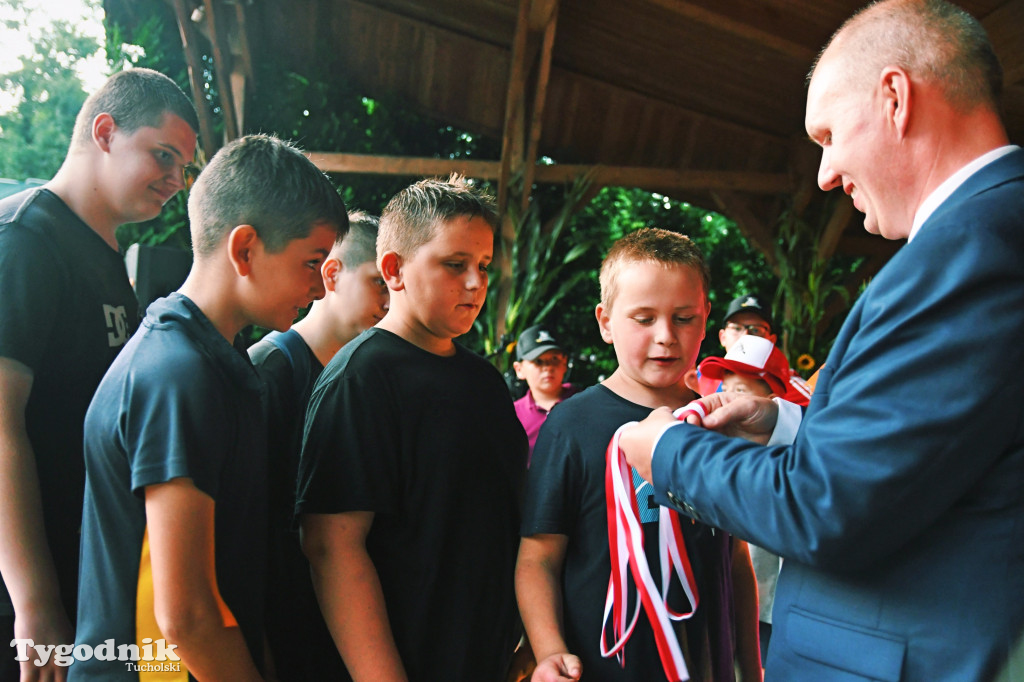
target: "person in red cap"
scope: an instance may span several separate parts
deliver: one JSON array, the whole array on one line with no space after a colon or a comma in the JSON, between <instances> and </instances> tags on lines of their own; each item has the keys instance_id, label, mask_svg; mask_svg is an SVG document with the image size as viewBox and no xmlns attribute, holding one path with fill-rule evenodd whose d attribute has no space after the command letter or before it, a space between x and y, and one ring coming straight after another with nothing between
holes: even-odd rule
<instances>
[{"instance_id":1,"label":"person in red cap","mask_svg":"<svg viewBox=\"0 0 1024 682\"><path fill-rule=\"evenodd\" d=\"M710 357L700 363L699 369L702 376L721 382L721 390L755 394L764 397L776 397L785 398L789 390L790 368L784 354L768 338L746 335L734 343L724 358Z\"/></svg>"},{"instance_id":2,"label":"person in red cap","mask_svg":"<svg viewBox=\"0 0 1024 682\"><path fill-rule=\"evenodd\" d=\"M735 340L724 358L710 357L699 364L700 376L720 382L720 390L751 394L767 398L778 398L798 402L789 397L795 392L798 400L802 393L793 391L790 379L792 371L784 354L770 339L747 333ZM748 543L750 553L758 588L758 623L760 651L762 665L766 663L772 628L772 615L776 585L782 561L779 556L761 547Z\"/></svg>"}]
</instances>

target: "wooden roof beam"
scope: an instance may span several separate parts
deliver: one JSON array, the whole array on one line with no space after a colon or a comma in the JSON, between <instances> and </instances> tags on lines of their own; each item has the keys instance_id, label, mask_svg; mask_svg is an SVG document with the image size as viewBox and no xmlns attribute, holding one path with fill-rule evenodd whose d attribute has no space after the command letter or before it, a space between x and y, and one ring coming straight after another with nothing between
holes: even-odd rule
<instances>
[{"instance_id":1,"label":"wooden roof beam","mask_svg":"<svg viewBox=\"0 0 1024 682\"><path fill-rule=\"evenodd\" d=\"M543 22L542 28L543 34L535 82L534 99L530 114L531 119L525 154L523 170L523 188L520 207L523 214L527 210L532 186L535 179L535 170L543 124L543 115L549 81L552 55L557 20L558 0L541 0L534 3L534 13L538 22Z\"/></svg>"},{"instance_id":2,"label":"wooden roof beam","mask_svg":"<svg viewBox=\"0 0 1024 682\"><path fill-rule=\"evenodd\" d=\"M209 36L213 54L214 68L220 96L220 102L224 120L224 132L226 141L234 140L240 136L239 120L235 103L235 89L232 85L230 74L232 70L232 58L230 49L227 45L226 31L223 25L225 17L216 13L214 0L203 0L209 29Z\"/></svg>"},{"instance_id":3,"label":"wooden roof beam","mask_svg":"<svg viewBox=\"0 0 1024 682\"><path fill-rule=\"evenodd\" d=\"M794 181L788 174L741 171L709 171L627 166L603 166L562 164L548 165L538 164L534 169L535 182L549 184L567 184L588 173L592 173L594 186L615 186L638 187L654 191L692 190L728 192L737 191L753 194L785 194L794 191ZM309 151L306 155L323 171L332 173L373 174L423 177L428 176L444 176L456 171L477 179L498 180L503 162L491 160L452 159L417 157L405 157Z\"/></svg>"},{"instance_id":4,"label":"wooden roof beam","mask_svg":"<svg viewBox=\"0 0 1024 682\"><path fill-rule=\"evenodd\" d=\"M181 37L189 80L194 104L197 110L200 127L200 145L207 160L211 158L219 147L218 141L214 137L214 130L211 112L205 95L201 53L197 43L198 34L191 20L191 9L184 0L171 0Z\"/></svg>"}]
</instances>

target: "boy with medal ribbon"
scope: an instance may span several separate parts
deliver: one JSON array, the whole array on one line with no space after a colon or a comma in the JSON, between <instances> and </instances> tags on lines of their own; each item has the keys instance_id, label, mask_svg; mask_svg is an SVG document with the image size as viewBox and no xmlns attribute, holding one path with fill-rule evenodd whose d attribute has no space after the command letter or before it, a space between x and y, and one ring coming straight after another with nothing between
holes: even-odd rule
<instances>
[{"instance_id":1,"label":"boy with medal ribbon","mask_svg":"<svg viewBox=\"0 0 1024 682\"><path fill-rule=\"evenodd\" d=\"M533 680L651 680L656 679L734 681L734 663L739 663L744 680L760 679L756 629L756 591L745 544L703 524L681 523L676 513L664 514L650 497L650 489L618 459L615 444L608 445L619 426L647 415L651 406L682 407L696 396L683 385L683 377L696 360L709 312L707 267L698 249L684 236L661 229L641 229L622 238L609 251L600 270L601 300L595 311L603 339L614 346L618 367L607 380L564 401L542 426L529 470L516 580L520 610L538 665ZM679 578L666 588L669 570ZM685 621L671 620L687 613L693 612Z\"/></svg>"}]
</instances>

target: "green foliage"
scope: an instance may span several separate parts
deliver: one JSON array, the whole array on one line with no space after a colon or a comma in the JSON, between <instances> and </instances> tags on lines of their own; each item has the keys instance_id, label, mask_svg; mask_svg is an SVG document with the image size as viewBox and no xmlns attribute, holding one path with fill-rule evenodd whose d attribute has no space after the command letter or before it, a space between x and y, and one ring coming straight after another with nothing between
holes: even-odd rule
<instances>
[{"instance_id":1,"label":"green foliage","mask_svg":"<svg viewBox=\"0 0 1024 682\"><path fill-rule=\"evenodd\" d=\"M529 326L545 322L551 313L572 295L577 293L580 285L591 275L591 271L578 267L585 255L601 247L604 241L599 234L580 235L574 240L569 240L574 213L590 185L589 179L581 178L566 191L562 201L548 220L542 221L540 203L532 202L524 216L520 215L517 202L511 202L509 209L510 217L517 230L510 257L512 269L509 285L509 294L504 310L500 308L501 279L495 276L490 279L486 309L476 321L477 344L501 371L509 369L511 344ZM499 318L503 318L505 334L499 336Z\"/></svg>"},{"instance_id":2,"label":"green foliage","mask_svg":"<svg viewBox=\"0 0 1024 682\"><path fill-rule=\"evenodd\" d=\"M826 202L821 224L812 227L801 217L788 210L780 216L777 226L778 239L776 249L781 278L773 306L777 325L781 327L780 342L792 365L806 377L822 363L834 339L837 329L820 329L828 306L840 298L844 309L850 305L850 297L844 283L862 264L863 259L837 256L827 260L818 257L817 242L834 202Z\"/></svg>"},{"instance_id":3,"label":"green foliage","mask_svg":"<svg viewBox=\"0 0 1024 682\"><path fill-rule=\"evenodd\" d=\"M16 179L32 178L49 179L56 173L64 159L69 145L76 115L87 97L81 79L75 70L75 64L99 51L99 44L95 39L81 34L75 26L65 21L57 21L41 29L33 38L33 51L20 59L20 68L0 76L3 92L13 99L10 110L0 111L0 176ZM7 29L29 32L28 19L32 12L18 3L8 5Z\"/></svg>"}]
</instances>

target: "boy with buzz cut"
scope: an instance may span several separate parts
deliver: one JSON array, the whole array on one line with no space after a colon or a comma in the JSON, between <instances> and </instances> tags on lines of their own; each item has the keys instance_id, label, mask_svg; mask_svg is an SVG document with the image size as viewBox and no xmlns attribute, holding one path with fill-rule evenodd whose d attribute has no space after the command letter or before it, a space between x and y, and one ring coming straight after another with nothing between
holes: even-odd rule
<instances>
[{"instance_id":1,"label":"boy with buzz cut","mask_svg":"<svg viewBox=\"0 0 1024 682\"><path fill-rule=\"evenodd\" d=\"M613 345L619 367L605 381L566 400L550 414L540 431L528 475L516 579L519 607L538 665L532 680L666 680L651 624L642 612L624 650L624 667L614 658L601 657L604 608L611 568L605 488L606 449L618 426L644 417L656 406L681 407L695 397L681 382L696 360L709 311L707 267L699 250L687 237L653 227L630 233L613 244L600 271L601 299L595 310L602 338ZM693 569L699 603L694 615L674 628L692 681L721 682L734 680L734 661L739 663L745 681L760 679L756 627L756 594L745 544L709 527L689 522L682 524L683 539ZM658 547L658 510L646 489L637 489L637 504L647 558L656 584L660 585ZM670 595L679 610L689 611L685 595Z\"/></svg>"},{"instance_id":2,"label":"boy with buzz cut","mask_svg":"<svg viewBox=\"0 0 1024 682\"><path fill-rule=\"evenodd\" d=\"M139 330L104 377L90 405L85 424L86 483L76 652L104 644L173 649L164 662L101 660L98 654L72 664L70 680L139 680L139 672L160 665L197 679L259 680L263 659L263 605L266 528L266 438L261 405L262 384L247 356L231 342L249 324L285 331L302 308L325 293L319 268L347 223L346 209L332 184L299 150L276 138L255 134L230 142L213 157L190 191L188 206L194 254L193 268L180 290L151 304Z\"/></svg>"},{"instance_id":3,"label":"boy with buzz cut","mask_svg":"<svg viewBox=\"0 0 1024 682\"><path fill-rule=\"evenodd\" d=\"M385 319L342 349L325 369L314 390L307 414L296 507L320 607L353 680L457 680L493 682L503 681L520 635L513 586L520 494L527 449L526 435L517 419L504 380L493 366L452 340L470 330L486 298L496 222L493 200L456 175L446 180L421 180L395 196L383 211L377 245L378 265L392 295Z\"/></svg>"},{"instance_id":4,"label":"boy with buzz cut","mask_svg":"<svg viewBox=\"0 0 1024 682\"><path fill-rule=\"evenodd\" d=\"M306 408L313 387L323 368L341 347L385 317L390 293L376 266L376 246L379 218L360 211L348 213L349 231L340 235L320 270L325 290L324 299L314 302L308 314L285 332L272 332L248 349L249 355L268 388L267 417L270 474L269 479L270 520L268 553L267 640L279 682L302 682L315 679L337 679L345 670L319 610L310 577L309 563L303 554L293 520L297 471Z\"/></svg>"}]
</instances>

